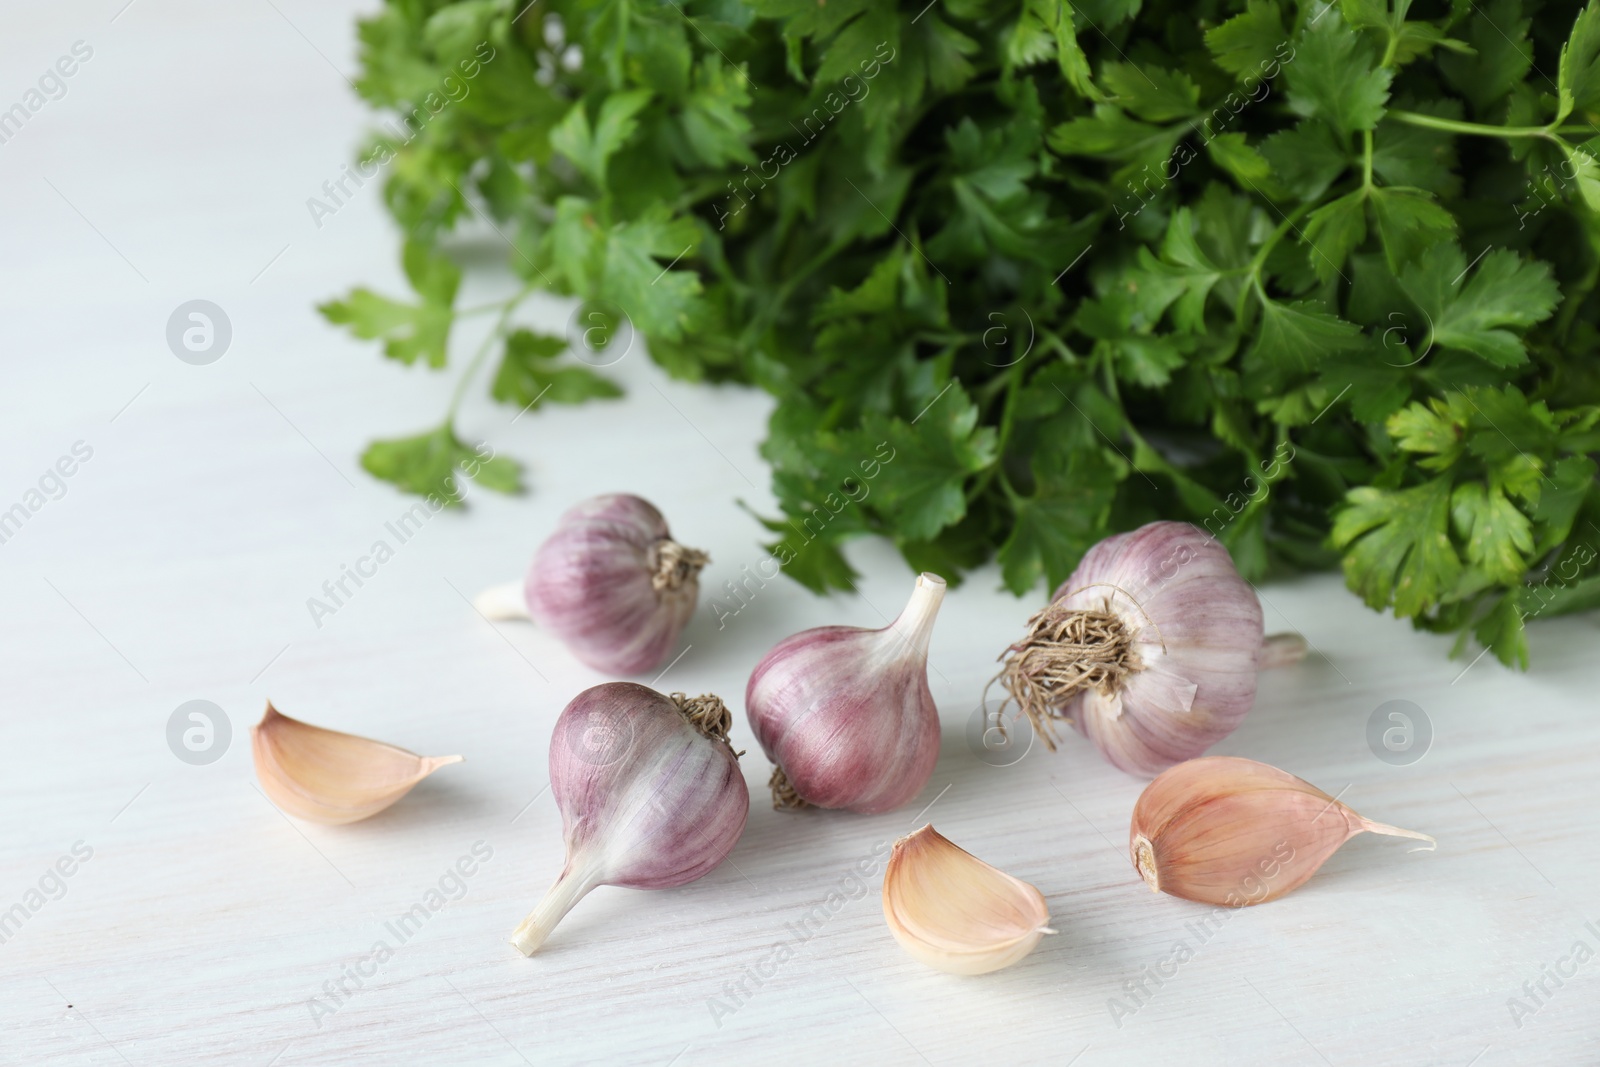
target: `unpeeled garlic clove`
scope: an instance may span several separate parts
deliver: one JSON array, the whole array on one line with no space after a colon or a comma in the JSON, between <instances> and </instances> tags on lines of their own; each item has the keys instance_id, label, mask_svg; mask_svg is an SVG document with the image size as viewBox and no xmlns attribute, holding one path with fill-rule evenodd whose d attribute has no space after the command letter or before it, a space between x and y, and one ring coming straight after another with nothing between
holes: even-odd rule
<instances>
[{"instance_id":1,"label":"unpeeled garlic clove","mask_svg":"<svg viewBox=\"0 0 1600 1067\"><path fill-rule=\"evenodd\" d=\"M970 855L934 830L930 824L895 842L886 870L882 894L885 918L894 937L911 956L930 967L950 973L974 975L995 971L1016 963L1030 953L1044 934L1051 933L1047 904L1036 888Z\"/></svg>"},{"instance_id":2,"label":"unpeeled garlic clove","mask_svg":"<svg viewBox=\"0 0 1600 1067\"><path fill-rule=\"evenodd\" d=\"M283 811L298 818L326 824L343 824L362 820L388 808L439 767L463 761L463 756L424 757L385 743L308 724L279 713L269 702L261 722L250 728L255 769L266 795Z\"/></svg>"},{"instance_id":3,"label":"unpeeled garlic clove","mask_svg":"<svg viewBox=\"0 0 1600 1067\"><path fill-rule=\"evenodd\" d=\"M1182 762L1153 779L1135 805L1130 833L1130 850L1135 867L1152 890L1219 906L1242 907L1274 900L1305 883L1343 843L1363 832L1417 839L1435 845L1433 837L1366 819L1310 783L1269 765L1237 757L1209 757Z\"/></svg>"}]
</instances>

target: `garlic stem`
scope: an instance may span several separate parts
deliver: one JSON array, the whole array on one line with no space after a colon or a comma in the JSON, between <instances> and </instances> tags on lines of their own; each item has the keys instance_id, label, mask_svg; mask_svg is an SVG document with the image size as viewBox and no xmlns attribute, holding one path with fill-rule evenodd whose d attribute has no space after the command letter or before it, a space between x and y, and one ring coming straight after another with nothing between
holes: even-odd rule
<instances>
[{"instance_id":1,"label":"garlic stem","mask_svg":"<svg viewBox=\"0 0 1600 1067\"><path fill-rule=\"evenodd\" d=\"M474 608L488 620L526 620L530 619L523 582L519 580L489 587L480 592L472 601Z\"/></svg>"},{"instance_id":2,"label":"garlic stem","mask_svg":"<svg viewBox=\"0 0 1600 1067\"><path fill-rule=\"evenodd\" d=\"M909 645L915 654L926 660L934 626L947 586L944 579L929 572L921 572L918 577L911 597L900 615L891 626L891 630Z\"/></svg>"},{"instance_id":3,"label":"garlic stem","mask_svg":"<svg viewBox=\"0 0 1600 1067\"><path fill-rule=\"evenodd\" d=\"M1265 636L1263 641L1258 666L1259 671L1289 666L1301 661L1307 653L1308 644L1305 638L1298 633L1289 632Z\"/></svg>"},{"instance_id":4,"label":"garlic stem","mask_svg":"<svg viewBox=\"0 0 1600 1067\"><path fill-rule=\"evenodd\" d=\"M524 955L531 956L541 947L562 919L598 882L588 871L580 874L570 863L536 907L515 929L511 941Z\"/></svg>"}]
</instances>

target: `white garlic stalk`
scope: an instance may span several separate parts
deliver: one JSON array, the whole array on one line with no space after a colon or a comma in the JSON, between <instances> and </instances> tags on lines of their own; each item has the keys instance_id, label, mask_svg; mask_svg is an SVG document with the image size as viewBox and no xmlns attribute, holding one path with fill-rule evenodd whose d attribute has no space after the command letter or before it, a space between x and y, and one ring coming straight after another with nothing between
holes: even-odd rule
<instances>
[{"instance_id":1,"label":"white garlic stalk","mask_svg":"<svg viewBox=\"0 0 1600 1067\"><path fill-rule=\"evenodd\" d=\"M743 830L749 807L749 792L727 738L732 716L718 698L707 695L691 699L678 692L669 697L636 683L612 682L589 688L568 704L558 719L549 749L550 787L563 819L566 859L564 869L542 901L515 930L511 942L526 955L533 955L572 907L595 886L610 885L641 889L664 889L686 884L713 870L731 852Z\"/></svg>"},{"instance_id":2,"label":"white garlic stalk","mask_svg":"<svg viewBox=\"0 0 1600 1067\"><path fill-rule=\"evenodd\" d=\"M931 967L950 973L972 975L987 973L1010 966L1029 954L1045 934L1052 933L1046 901L1036 888L970 855L928 825L895 842L886 870L882 894L885 919L896 940L914 958Z\"/></svg>"},{"instance_id":3,"label":"white garlic stalk","mask_svg":"<svg viewBox=\"0 0 1600 1067\"><path fill-rule=\"evenodd\" d=\"M579 503L561 516L554 534L536 551L523 582L491 587L475 597L474 604L488 619L528 618L558 636L582 662L610 674L636 674L657 667L670 655L698 600L698 572L710 561L706 553L674 542L660 512L648 502L630 494L608 494Z\"/></svg>"},{"instance_id":4,"label":"white garlic stalk","mask_svg":"<svg viewBox=\"0 0 1600 1067\"><path fill-rule=\"evenodd\" d=\"M1234 730L1252 706L1260 670L1296 662L1306 650L1304 639L1292 633L1263 638L1263 615L1253 588L1239 576L1225 548L1202 530L1182 522L1158 522L1102 540L1089 551L1049 604L1029 619L1029 632L1002 655L1003 666L996 679L1025 713L1050 749L1056 748L1050 720L1065 719L1094 743L1111 763L1130 773L1151 775L1200 754Z\"/></svg>"}]
</instances>

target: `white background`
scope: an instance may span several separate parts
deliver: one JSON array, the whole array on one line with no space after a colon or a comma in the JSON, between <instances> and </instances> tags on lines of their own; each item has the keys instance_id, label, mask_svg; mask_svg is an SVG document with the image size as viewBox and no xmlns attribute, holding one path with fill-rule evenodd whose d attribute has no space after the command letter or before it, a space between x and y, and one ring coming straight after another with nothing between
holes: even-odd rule
<instances>
[{"instance_id":1,"label":"white background","mask_svg":"<svg viewBox=\"0 0 1600 1067\"><path fill-rule=\"evenodd\" d=\"M761 559L758 527L735 501L772 512L756 447L771 400L749 391L671 384L637 352L614 369L627 400L513 417L474 388L459 429L526 463L530 493L514 500L475 490L468 511L437 516L320 629L305 604L411 503L357 467L364 442L434 425L454 379L396 365L320 321L312 306L358 283L401 294L395 239L374 184L317 229L304 203L349 160L369 116L354 97L353 9L310 1L10 3L0 28L0 108L9 107L79 39L94 55L1 152L0 511L81 440L94 455L0 552L0 910L19 900L79 840L94 854L0 950L0 1062L35 1064L698 1063L1511 1064L1600 1062L1600 960L1590 961L1518 1027L1507 1004L1599 921L1594 619L1536 624L1532 674L1446 657L1449 642L1367 612L1333 575L1266 587L1268 628L1302 630L1317 650L1304 665L1264 678L1255 712L1216 752L1250 755L1305 776L1371 817L1436 834L1437 853L1366 835L1348 845L1300 892L1237 914L1134 1015L1114 1022L1107 1003L1146 967L1168 958L1202 907L1147 892L1126 859L1127 817L1143 783L1113 770L1079 739L1000 769L978 760L964 738L985 678L1045 591L1017 602L986 568L948 598L933 641L931 679L946 730L942 758L925 794L904 811L877 817L775 813L764 803L767 768L741 715L744 679L764 650L785 634L823 622L883 626L909 594L913 576L884 544L854 546L862 596L819 599L780 579L722 630L702 608L663 687L728 697L754 801L747 830L728 864L675 892L594 891L531 961L505 940L561 866L559 815L544 789L547 735L563 703L599 678L530 626L489 627L462 598L516 574L561 509L597 491L638 491L661 507L684 542L711 551L711 587ZM908 831L925 816L949 838L1044 891L1060 932L1014 969L976 980L929 972L900 952L882 924L876 878L732 1014L714 1019L713 1000L757 964L876 846ZM288 714L435 754L466 754L379 818L339 829L290 823L256 791L246 732L269 696ZM338 1013L314 1021L308 1005L480 840L494 856ZM165 346L167 316L193 297L216 301L232 319L232 348L213 366L184 365ZM211 766L185 766L166 748L167 717L188 699L215 700L232 720L232 747ZM1406 768L1379 762L1364 740L1369 714L1397 698L1423 708L1436 734L1430 753ZM508 291L497 238L483 231L463 302ZM551 300L527 319L559 330L569 307ZM481 323L454 337L458 369Z\"/></svg>"}]
</instances>

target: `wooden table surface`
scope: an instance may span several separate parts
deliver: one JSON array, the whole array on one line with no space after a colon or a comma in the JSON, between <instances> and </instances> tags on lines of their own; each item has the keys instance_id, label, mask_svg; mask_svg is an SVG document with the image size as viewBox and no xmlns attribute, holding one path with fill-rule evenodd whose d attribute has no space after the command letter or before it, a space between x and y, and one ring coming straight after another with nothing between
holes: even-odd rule
<instances>
[{"instance_id":1,"label":"wooden table surface","mask_svg":"<svg viewBox=\"0 0 1600 1067\"><path fill-rule=\"evenodd\" d=\"M762 559L759 528L737 502L772 511L757 447L771 400L749 391L671 383L637 351L613 368L626 400L513 417L473 388L460 431L526 463L529 493L514 500L474 490L467 510L433 517L330 618L306 607L412 503L358 468L363 443L435 425L453 379L391 363L321 322L312 305L359 283L400 292L395 238L372 184L318 227L305 204L347 161L368 117L343 79L355 73L351 7L300 0L101 0L9 7L0 20L0 107L9 107L76 45L93 53L0 149L4 391L0 396L0 513L22 503L27 517L0 545L0 910L0 1061L9 1064L542 1064L947 1063L1459 1065L1600 1064L1600 936L1595 619L1535 623L1533 671L1447 656L1449 642L1369 612L1331 575L1266 586L1268 628L1302 631L1315 649L1305 664L1264 677L1255 711L1217 751L1262 759L1310 779L1371 817L1435 834L1435 853L1369 835L1351 842L1300 892L1199 928L1207 908L1146 891L1126 858L1127 818L1143 783L1110 768L1081 740L998 767L968 741L984 680L1043 592L1018 602L987 568L949 596L933 639L930 673L945 732L940 762L925 793L904 810L875 817L774 813L764 801L767 771L739 703L749 669L783 635L824 622L882 626L908 596L913 576L883 543L852 546L862 595L818 599L780 578L721 626L703 607L659 687L728 697L754 805L731 861L678 891L596 890L528 960L506 938L561 866L559 816L545 788L548 732L568 698L601 679L529 625L488 625L465 601L483 585L517 576L561 509L597 491L635 491L658 503L684 541L711 551L711 587ZM857 883L850 870L923 821L1046 894L1058 931L1017 967L976 980L931 972L904 955L884 928L877 877ZM292 823L257 790L246 733L269 697L286 713L430 754L465 754L380 817L344 828ZM214 301L232 323L229 349L209 366L180 362L166 344L167 318L190 299ZM1427 753L1401 766L1379 759L1367 742L1368 718L1387 701L1410 701L1432 727ZM189 765L168 748L168 719L190 699L222 707L232 736L214 763ZM467 303L505 292L497 237L468 234L483 263L462 292ZM428 920L402 941L389 925L421 902ZM829 920L803 943L792 928L821 903ZM527 320L559 328L570 307L549 300ZM457 331L455 351L470 352L482 324ZM477 852L471 878L449 873Z\"/></svg>"}]
</instances>

